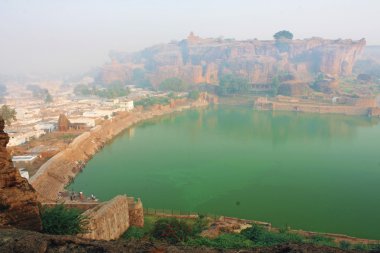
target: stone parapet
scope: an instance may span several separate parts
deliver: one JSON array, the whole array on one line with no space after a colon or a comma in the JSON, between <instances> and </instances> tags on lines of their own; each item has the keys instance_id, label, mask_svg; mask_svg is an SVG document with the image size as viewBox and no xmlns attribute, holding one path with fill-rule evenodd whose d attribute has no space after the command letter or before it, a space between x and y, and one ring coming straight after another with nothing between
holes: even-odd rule
<instances>
[{"instance_id":1,"label":"stone parapet","mask_svg":"<svg viewBox=\"0 0 380 253\"><path fill-rule=\"evenodd\" d=\"M119 195L109 201L100 204L94 208L90 209L83 213L83 215L89 217L88 233L79 235L80 237L89 239L98 240L113 240L117 239L129 228L130 224L130 218L128 204L128 198L125 196L121 196Z\"/></svg>"}]
</instances>

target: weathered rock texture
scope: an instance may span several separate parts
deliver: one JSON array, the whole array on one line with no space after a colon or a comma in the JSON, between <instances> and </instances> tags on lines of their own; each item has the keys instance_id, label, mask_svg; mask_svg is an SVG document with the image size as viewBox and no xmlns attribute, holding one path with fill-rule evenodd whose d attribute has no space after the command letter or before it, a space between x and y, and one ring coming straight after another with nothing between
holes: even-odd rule
<instances>
[{"instance_id":1,"label":"weathered rock texture","mask_svg":"<svg viewBox=\"0 0 380 253\"><path fill-rule=\"evenodd\" d=\"M144 223L143 207L140 199L136 204L133 198L128 198L125 196L117 196L110 201L102 203L96 207L83 213L83 215L89 217L89 223L88 230L90 232L79 236L84 238L100 240L111 240L118 239L131 225L136 226L143 227Z\"/></svg>"},{"instance_id":2,"label":"weathered rock texture","mask_svg":"<svg viewBox=\"0 0 380 253\"><path fill-rule=\"evenodd\" d=\"M233 73L246 78L253 84L260 84L271 83L274 77L284 75L287 80L281 80L285 82L300 83L310 82L314 77L315 73L321 72L329 76L337 77L351 74L353 65L357 57L361 52L366 43L364 39L358 41L346 40L327 40L319 38L300 40L265 41L253 40L241 41L222 39L203 39L191 33L188 38L179 42L175 42L154 46L139 52L130 54L113 52L109 55L113 62L104 66L101 73L101 78L106 84L116 80L131 81L135 69L145 69L145 78L149 78L153 85L157 85L167 78L178 77L190 83L206 83L213 84L218 83L218 77L225 73Z\"/></svg>"},{"instance_id":3,"label":"weathered rock texture","mask_svg":"<svg viewBox=\"0 0 380 253\"><path fill-rule=\"evenodd\" d=\"M145 226L144 225L144 212L142 203L140 199L139 198L136 202L134 199L134 198L129 197L128 200L128 204L129 220L130 226L141 227Z\"/></svg>"},{"instance_id":4,"label":"weathered rock texture","mask_svg":"<svg viewBox=\"0 0 380 253\"><path fill-rule=\"evenodd\" d=\"M38 252L45 253L60 253L64 252L77 253L91 253L95 252L100 253L119 253L154 252L158 253L162 252L173 253L217 253L221 252L230 253L244 252L249 253L286 253L284 252L301 253L335 253L354 252L356 251L344 250L333 247L320 246L308 244L285 244L269 247L261 247L250 249L225 249L225 250L202 247L195 247L179 245L169 245L159 241L143 240L134 240L126 241L122 240L114 241L99 241L89 240L72 236L64 236L40 234L36 232L12 229L0 229L0 253L33 253Z\"/></svg>"},{"instance_id":5,"label":"weathered rock texture","mask_svg":"<svg viewBox=\"0 0 380 253\"><path fill-rule=\"evenodd\" d=\"M10 154L6 151L6 146L9 140L9 136L4 131L4 120L0 117L0 226L7 226L31 230L39 231L42 229L42 225L39 213L39 204L37 201L37 195L35 191L25 178L21 177L20 173L13 165Z\"/></svg>"}]
</instances>

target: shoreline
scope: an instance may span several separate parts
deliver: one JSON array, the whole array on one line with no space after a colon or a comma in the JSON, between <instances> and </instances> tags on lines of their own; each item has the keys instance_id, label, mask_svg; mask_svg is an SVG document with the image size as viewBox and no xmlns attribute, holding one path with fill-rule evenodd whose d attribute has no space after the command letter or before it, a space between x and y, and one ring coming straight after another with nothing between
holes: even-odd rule
<instances>
[{"instance_id":1,"label":"shoreline","mask_svg":"<svg viewBox=\"0 0 380 253\"><path fill-rule=\"evenodd\" d=\"M368 99L368 101L364 99L355 105L334 104L320 103L314 101L296 98L294 97L288 97L282 96L280 99L257 96L235 95L237 96L228 96L219 98L220 105L231 105L235 106L240 105L249 106L258 111L268 111L275 112L279 111L288 112L294 112L318 114L356 116L365 116L371 118L380 118L380 108L374 100Z\"/></svg>"},{"instance_id":2,"label":"shoreline","mask_svg":"<svg viewBox=\"0 0 380 253\"><path fill-rule=\"evenodd\" d=\"M188 101L180 100L180 105L176 106L170 105L165 106L157 105L153 106L147 110L142 111L124 112L116 116L111 120L106 121L83 133L77 137L63 150L44 163L36 173L31 177L29 182L33 186L37 193L39 201L43 204L49 204L56 203L58 199L58 193L65 191L65 188L77 174L81 172L89 160L106 145L122 134L130 128L140 123L153 119L192 109L206 107L211 103L206 99L201 99L192 102ZM303 235L321 235L340 240L346 240L351 242L370 243L378 243L378 240L353 237L349 235L298 230L291 230L294 232ZM224 105L223 101L220 105Z\"/></svg>"},{"instance_id":3,"label":"shoreline","mask_svg":"<svg viewBox=\"0 0 380 253\"><path fill-rule=\"evenodd\" d=\"M76 137L68 146L68 147L57 154L44 163L30 179L30 183L36 191L40 202L53 202L57 201L59 192L63 192L65 188L82 169L90 159L108 143L131 127L139 123L158 117L168 115L174 113L196 108L208 106L209 104L207 99L201 98L196 101L188 101L184 102L183 100L174 101L174 104L165 106L158 105L144 111L135 111L126 113L122 113L109 120L102 123ZM177 101L180 105L175 105Z\"/></svg>"}]
</instances>

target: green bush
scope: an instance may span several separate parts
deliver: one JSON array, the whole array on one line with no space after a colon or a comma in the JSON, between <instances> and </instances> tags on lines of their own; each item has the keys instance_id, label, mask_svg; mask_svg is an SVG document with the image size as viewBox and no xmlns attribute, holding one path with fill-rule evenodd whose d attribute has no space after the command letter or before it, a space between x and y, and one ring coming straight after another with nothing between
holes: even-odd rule
<instances>
[{"instance_id":1,"label":"green bush","mask_svg":"<svg viewBox=\"0 0 380 253\"><path fill-rule=\"evenodd\" d=\"M221 96L225 96L233 94L243 94L248 92L250 88L250 84L246 78L231 74L226 74L220 77L219 87L218 85L217 87L217 94Z\"/></svg>"},{"instance_id":2,"label":"green bush","mask_svg":"<svg viewBox=\"0 0 380 253\"><path fill-rule=\"evenodd\" d=\"M252 227L245 229L241 231L241 235L242 235L248 239L252 241L256 241L260 240L264 237L267 232L264 228L257 225L253 225Z\"/></svg>"},{"instance_id":3,"label":"green bush","mask_svg":"<svg viewBox=\"0 0 380 253\"><path fill-rule=\"evenodd\" d=\"M367 246L370 250L374 251L378 250L376 251L380 251L380 244L368 244Z\"/></svg>"},{"instance_id":4,"label":"green bush","mask_svg":"<svg viewBox=\"0 0 380 253\"><path fill-rule=\"evenodd\" d=\"M155 221L157 221L157 217L149 216L150 215L145 215L144 218L144 227L130 227L122 236L122 238L128 240L132 238L140 239L146 237L150 237Z\"/></svg>"},{"instance_id":5,"label":"green bush","mask_svg":"<svg viewBox=\"0 0 380 253\"><path fill-rule=\"evenodd\" d=\"M200 94L199 91L193 90L194 91L190 91L188 95L188 98L193 100L197 100L198 99Z\"/></svg>"},{"instance_id":6,"label":"green bush","mask_svg":"<svg viewBox=\"0 0 380 253\"><path fill-rule=\"evenodd\" d=\"M188 90L189 86L187 83L182 80L178 78L172 77L174 78L169 78L164 80L163 82L159 84L159 89L165 91L172 91L179 92Z\"/></svg>"},{"instance_id":7,"label":"green bush","mask_svg":"<svg viewBox=\"0 0 380 253\"><path fill-rule=\"evenodd\" d=\"M354 244L352 248L355 250L364 251L365 251L369 250L368 246L364 244L360 243L358 244Z\"/></svg>"},{"instance_id":8,"label":"green bush","mask_svg":"<svg viewBox=\"0 0 380 253\"><path fill-rule=\"evenodd\" d=\"M77 209L73 209L65 208L63 204L54 206L53 208L44 208L41 213L42 224L44 233L60 235L75 235L81 233L87 232L88 218L81 215L81 211Z\"/></svg>"},{"instance_id":9,"label":"green bush","mask_svg":"<svg viewBox=\"0 0 380 253\"><path fill-rule=\"evenodd\" d=\"M286 232L278 233L271 232L262 227L261 227L257 225L253 225L252 227L245 229L241 231L241 235L250 240L257 246L269 246L283 243L292 242L299 243L304 241L304 237L301 236L296 234Z\"/></svg>"},{"instance_id":10,"label":"green bush","mask_svg":"<svg viewBox=\"0 0 380 253\"><path fill-rule=\"evenodd\" d=\"M321 245L336 247L337 246L335 242L334 243L334 239L320 235L315 235L310 238L310 242L314 244Z\"/></svg>"},{"instance_id":11,"label":"green bush","mask_svg":"<svg viewBox=\"0 0 380 253\"><path fill-rule=\"evenodd\" d=\"M169 99L166 97L149 97L145 98L135 102L135 106L138 106L149 107L156 104L165 105L166 105L170 103Z\"/></svg>"},{"instance_id":12,"label":"green bush","mask_svg":"<svg viewBox=\"0 0 380 253\"><path fill-rule=\"evenodd\" d=\"M164 240L170 243L174 243L183 242L187 240L192 234L192 230L189 224L184 221L175 219L160 219L155 222L152 232L153 237Z\"/></svg>"},{"instance_id":13,"label":"green bush","mask_svg":"<svg viewBox=\"0 0 380 253\"><path fill-rule=\"evenodd\" d=\"M190 246L203 246L221 249L234 249L249 248L253 247L253 243L249 240L243 236L238 234L223 234L218 237L214 239L205 238L201 237L195 238L191 238L186 244Z\"/></svg>"},{"instance_id":14,"label":"green bush","mask_svg":"<svg viewBox=\"0 0 380 253\"><path fill-rule=\"evenodd\" d=\"M197 218L192 226L192 229L193 235L197 235L201 233L201 232L207 228L208 224L208 222L204 215L199 215L199 218Z\"/></svg>"},{"instance_id":15,"label":"green bush","mask_svg":"<svg viewBox=\"0 0 380 253\"><path fill-rule=\"evenodd\" d=\"M145 230L144 228L134 227L130 227L122 236L122 238L127 240L133 238L140 239L144 237L148 234Z\"/></svg>"},{"instance_id":16,"label":"green bush","mask_svg":"<svg viewBox=\"0 0 380 253\"><path fill-rule=\"evenodd\" d=\"M351 248L351 243L347 241L340 241L339 243L339 247L345 250L347 250Z\"/></svg>"}]
</instances>

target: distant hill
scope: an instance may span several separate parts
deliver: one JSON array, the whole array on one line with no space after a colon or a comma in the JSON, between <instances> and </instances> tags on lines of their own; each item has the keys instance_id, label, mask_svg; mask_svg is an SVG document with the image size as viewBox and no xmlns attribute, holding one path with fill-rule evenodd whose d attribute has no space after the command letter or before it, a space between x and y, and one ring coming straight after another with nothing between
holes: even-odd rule
<instances>
[{"instance_id":1,"label":"distant hill","mask_svg":"<svg viewBox=\"0 0 380 253\"><path fill-rule=\"evenodd\" d=\"M301 83L308 84L313 81L317 73L323 73L334 78L352 74L352 69L357 57L362 51L366 43L364 39L358 41L346 40L328 40L320 38L313 38L302 40L283 39L266 41L254 40L239 41L232 39L208 38L201 38L191 33L187 38L178 42L157 45L135 53L111 52L110 57L112 62L103 66L100 75L101 82L108 84L115 81L120 81L128 83L138 80L145 80L156 86L166 79L174 77L179 78L188 83L196 84L200 83L217 84L221 75L231 73L247 79L251 85L269 84L278 79L282 83L297 84Z\"/></svg>"}]
</instances>

